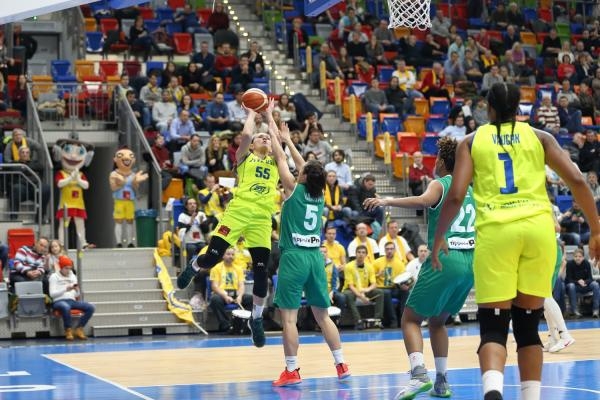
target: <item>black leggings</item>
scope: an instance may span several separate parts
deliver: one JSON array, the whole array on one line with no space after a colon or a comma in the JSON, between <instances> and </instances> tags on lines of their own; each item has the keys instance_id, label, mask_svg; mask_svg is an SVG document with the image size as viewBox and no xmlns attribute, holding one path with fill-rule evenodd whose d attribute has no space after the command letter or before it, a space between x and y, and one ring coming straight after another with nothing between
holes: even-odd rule
<instances>
[{"instance_id":1,"label":"black leggings","mask_svg":"<svg viewBox=\"0 0 600 400\"><path fill-rule=\"evenodd\" d=\"M265 298L267 294L268 286L267 266L270 255L270 249L261 247L248 248L251 255L253 266L254 283L253 288L253 294L261 298ZM197 263L200 268L210 269L222 260L222 256L231 245L225 240L218 236L213 236L210 241L206 253L199 258Z\"/></svg>"}]
</instances>

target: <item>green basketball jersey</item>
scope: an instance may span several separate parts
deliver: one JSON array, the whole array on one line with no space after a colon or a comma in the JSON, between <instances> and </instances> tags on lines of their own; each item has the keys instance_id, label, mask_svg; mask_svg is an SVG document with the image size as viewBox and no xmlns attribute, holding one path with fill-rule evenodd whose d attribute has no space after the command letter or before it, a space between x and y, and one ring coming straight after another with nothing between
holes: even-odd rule
<instances>
[{"instance_id":1,"label":"green basketball jersey","mask_svg":"<svg viewBox=\"0 0 600 400\"><path fill-rule=\"evenodd\" d=\"M282 249L296 249L301 248L318 250L321 242L320 237L324 204L324 197L314 198L310 197L304 184L296 184L294 191L288 199L284 201L281 214L281 223L279 247Z\"/></svg>"},{"instance_id":2,"label":"green basketball jersey","mask_svg":"<svg viewBox=\"0 0 600 400\"><path fill-rule=\"evenodd\" d=\"M462 205L445 236L449 249L473 249L475 245L475 205L472 188L469 186ZM435 179L442 184L443 188L442 198L438 204L428 210L428 245L430 249L433 248L434 237L442 205L448 193L452 180L452 176L448 175L441 178Z\"/></svg>"}]
</instances>

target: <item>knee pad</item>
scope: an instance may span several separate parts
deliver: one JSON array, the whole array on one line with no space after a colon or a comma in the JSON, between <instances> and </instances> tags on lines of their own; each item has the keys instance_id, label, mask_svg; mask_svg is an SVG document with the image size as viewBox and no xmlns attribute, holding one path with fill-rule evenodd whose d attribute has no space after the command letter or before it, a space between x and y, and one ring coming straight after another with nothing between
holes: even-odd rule
<instances>
[{"instance_id":1,"label":"knee pad","mask_svg":"<svg viewBox=\"0 0 600 400\"><path fill-rule=\"evenodd\" d=\"M523 347L535 345L542 345L538 332L538 327L541 316L543 312L543 308L532 310L527 310L513 305L511 309L513 324L513 332L517 346L517 350Z\"/></svg>"},{"instance_id":2,"label":"knee pad","mask_svg":"<svg viewBox=\"0 0 600 400\"><path fill-rule=\"evenodd\" d=\"M231 245L226 241L220 237L216 236L213 236L210 241L209 246L205 254L198 256L196 263L200 268L209 269L221 261L222 257L225 252Z\"/></svg>"},{"instance_id":3,"label":"knee pad","mask_svg":"<svg viewBox=\"0 0 600 400\"><path fill-rule=\"evenodd\" d=\"M268 290L268 285L267 266L270 255L270 250L266 248L257 247L255 248L250 248L249 251L251 255L253 266L254 283L253 290L253 294L264 299L266 297Z\"/></svg>"},{"instance_id":4,"label":"knee pad","mask_svg":"<svg viewBox=\"0 0 600 400\"><path fill-rule=\"evenodd\" d=\"M481 340L478 352L485 343L496 343L506 347L510 320L511 316L511 310L506 309L488 308L479 308L478 315L480 326L480 338Z\"/></svg>"}]
</instances>

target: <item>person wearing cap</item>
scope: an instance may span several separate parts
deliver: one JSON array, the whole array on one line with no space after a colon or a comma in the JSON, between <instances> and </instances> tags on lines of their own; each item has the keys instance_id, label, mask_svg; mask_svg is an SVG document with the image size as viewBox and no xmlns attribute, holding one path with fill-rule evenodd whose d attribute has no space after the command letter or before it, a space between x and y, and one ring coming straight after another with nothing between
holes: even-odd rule
<instances>
[{"instance_id":1,"label":"person wearing cap","mask_svg":"<svg viewBox=\"0 0 600 400\"><path fill-rule=\"evenodd\" d=\"M78 285L77 278L73 272L73 261L67 256L64 255L59 257L58 262L60 270L52 274L49 279L49 293L53 300L52 308L59 311L62 315L66 341L75 339L86 340L87 338L83 329L94 313L95 308L92 304L77 300L80 295L80 290ZM77 327L73 331L72 324L71 310L81 310L84 314L80 318Z\"/></svg>"}]
</instances>

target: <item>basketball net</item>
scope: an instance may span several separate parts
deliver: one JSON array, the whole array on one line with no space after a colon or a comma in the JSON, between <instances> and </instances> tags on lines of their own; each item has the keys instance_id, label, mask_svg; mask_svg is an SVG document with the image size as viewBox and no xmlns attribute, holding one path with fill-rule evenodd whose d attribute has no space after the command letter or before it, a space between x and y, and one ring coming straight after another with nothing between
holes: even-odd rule
<instances>
[{"instance_id":1,"label":"basketball net","mask_svg":"<svg viewBox=\"0 0 600 400\"><path fill-rule=\"evenodd\" d=\"M389 28L407 27L425 30L431 27L430 12L430 6L431 0L388 0L388 2L390 17Z\"/></svg>"}]
</instances>

